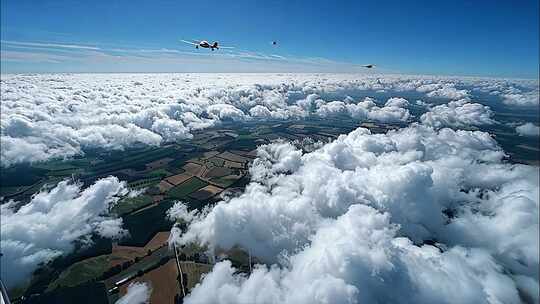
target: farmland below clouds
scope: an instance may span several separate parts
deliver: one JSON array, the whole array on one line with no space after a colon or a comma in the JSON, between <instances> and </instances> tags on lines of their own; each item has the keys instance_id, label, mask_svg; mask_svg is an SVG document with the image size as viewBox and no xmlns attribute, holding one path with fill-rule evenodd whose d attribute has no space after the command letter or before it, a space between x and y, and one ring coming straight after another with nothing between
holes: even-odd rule
<instances>
[{"instance_id":1,"label":"farmland below clouds","mask_svg":"<svg viewBox=\"0 0 540 304\"><path fill-rule=\"evenodd\" d=\"M122 219L109 217L109 209L118 201L119 197L127 193L125 182L121 182L115 177L107 177L100 180L83 190L81 185L63 181L59 183L50 191L45 189L34 195L29 203L19 208L15 208L16 202L10 201L1 205L1 232L3 257L2 262L2 277L7 280L8 288L29 280L31 274L40 264L48 262L61 255L70 253L75 248L75 242L91 245L92 241L90 237L95 233L106 238L120 238L128 233L122 227Z\"/></svg>"},{"instance_id":2,"label":"farmland below clouds","mask_svg":"<svg viewBox=\"0 0 540 304\"><path fill-rule=\"evenodd\" d=\"M190 223L186 231L174 228L172 241L180 245L195 243L206 245L211 250L240 246L265 263L256 267L249 276L239 275L229 261L220 261L186 299L185 303L499 303L538 302L539 177L537 168L525 165L514 165L503 162L504 152L486 132L443 129L436 131L431 127L414 124L408 127L382 134L371 134L367 129L359 128L310 153L304 153L288 143L278 142L260 147L251 170L252 181L241 196L217 203L214 207L200 214L189 212L179 202L169 214Z\"/></svg>"}]
</instances>

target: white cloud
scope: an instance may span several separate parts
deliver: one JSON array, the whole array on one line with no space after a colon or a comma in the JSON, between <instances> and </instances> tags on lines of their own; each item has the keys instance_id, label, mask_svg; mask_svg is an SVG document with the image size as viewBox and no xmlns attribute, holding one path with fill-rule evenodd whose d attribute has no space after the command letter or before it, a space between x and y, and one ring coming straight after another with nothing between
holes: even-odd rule
<instances>
[{"instance_id":1,"label":"white cloud","mask_svg":"<svg viewBox=\"0 0 540 304\"><path fill-rule=\"evenodd\" d=\"M167 212L167 217L172 220L182 220L187 222L191 222L196 216L197 210L188 211L188 209L187 205L181 202L176 202Z\"/></svg>"},{"instance_id":2,"label":"white cloud","mask_svg":"<svg viewBox=\"0 0 540 304\"><path fill-rule=\"evenodd\" d=\"M524 136L534 136L538 137L540 134L540 127L532 123L526 123L522 125L516 127L516 131L519 135Z\"/></svg>"},{"instance_id":3,"label":"white cloud","mask_svg":"<svg viewBox=\"0 0 540 304\"><path fill-rule=\"evenodd\" d=\"M62 62L69 61L73 60L73 57L62 55L46 53L47 52L24 52L18 51L2 50L1 59L3 61L9 62L32 63L37 62L42 63L57 64Z\"/></svg>"},{"instance_id":4,"label":"white cloud","mask_svg":"<svg viewBox=\"0 0 540 304\"><path fill-rule=\"evenodd\" d=\"M127 293L115 302L115 304L142 304L149 303L149 301L152 290L148 284L144 282L143 283L135 282L128 285Z\"/></svg>"},{"instance_id":5,"label":"white cloud","mask_svg":"<svg viewBox=\"0 0 540 304\"><path fill-rule=\"evenodd\" d=\"M393 97L395 98L391 98L386 102L385 106L390 107L406 108L409 106L409 102L406 99L398 97Z\"/></svg>"},{"instance_id":6,"label":"white cloud","mask_svg":"<svg viewBox=\"0 0 540 304\"><path fill-rule=\"evenodd\" d=\"M76 49L95 50L99 50L99 48L94 46L83 45L75 44L68 44L48 43L26 42L16 41L2 40L1 42L4 44L8 45L21 46L38 47L43 48L57 48Z\"/></svg>"},{"instance_id":7,"label":"white cloud","mask_svg":"<svg viewBox=\"0 0 540 304\"><path fill-rule=\"evenodd\" d=\"M472 103L465 99L462 100L452 101L447 104L444 104L433 107L427 112L422 115L420 119L422 123L431 126L438 128L445 127L461 127L485 125L496 123L492 118L493 114L489 107L476 103Z\"/></svg>"},{"instance_id":8,"label":"white cloud","mask_svg":"<svg viewBox=\"0 0 540 304\"><path fill-rule=\"evenodd\" d=\"M539 96L540 92L537 88L536 90L525 92L524 93L519 91L514 93L510 93L502 95L504 103L508 105L525 106L538 106L540 98Z\"/></svg>"},{"instance_id":9,"label":"white cloud","mask_svg":"<svg viewBox=\"0 0 540 304\"><path fill-rule=\"evenodd\" d=\"M382 107L377 106L373 99L367 97L364 101L356 102L358 103L335 101L329 102L327 103L321 102L316 105L317 108L316 113L322 117L326 117L340 115L346 115L361 121L367 120L371 120L388 123L399 122L405 122L409 119L410 114L406 107L409 103L404 99L389 99L386 104Z\"/></svg>"},{"instance_id":10,"label":"white cloud","mask_svg":"<svg viewBox=\"0 0 540 304\"><path fill-rule=\"evenodd\" d=\"M83 190L80 185L63 181L59 183L52 190L43 190L34 196L29 203L15 210L16 202L9 202L1 205L1 216L2 260L2 275L6 284L11 287L29 279L31 273L37 268L40 263L45 263L63 254L69 253L74 249L75 241L86 243L90 242L89 236L94 232L104 237L111 238L122 237L127 232L121 228L122 224L122 219L114 219L107 216L109 209L117 201L119 196L127 193L125 183L120 181L115 177L108 177L99 180L87 188Z\"/></svg>"},{"instance_id":11,"label":"white cloud","mask_svg":"<svg viewBox=\"0 0 540 304\"><path fill-rule=\"evenodd\" d=\"M504 153L486 132L445 129L437 130L413 123L409 128L374 135L365 129L360 128L306 155L288 143L276 143L261 147L251 170L253 180L241 196L223 201L204 213L183 218L192 221L183 235L177 228L171 241L183 244L194 242L205 244L210 248L230 248L237 245L248 250L268 266L259 266L248 276L237 275L228 261L217 263L214 268L192 292L186 303L345 303L402 302L431 303L443 300L450 303L521 303L520 293L537 300L538 288L539 179L537 168L503 163ZM438 246L418 245L426 240L435 240Z\"/></svg>"},{"instance_id":12,"label":"white cloud","mask_svg":"<svg viewBox=\"0 0 540 304\"><path fill-rule=\"evenodd\" d=\"M468 97L469 94L467 90L460 90L456 89L453 85L444 84L446 85L437 85L437 88L433 90L428 92L426 95L429 97L441 98L456 99L460 99ZM422 88L423 89L427 88L424 86L416 90L422 92Z\"/></svg>"}]
</instances>

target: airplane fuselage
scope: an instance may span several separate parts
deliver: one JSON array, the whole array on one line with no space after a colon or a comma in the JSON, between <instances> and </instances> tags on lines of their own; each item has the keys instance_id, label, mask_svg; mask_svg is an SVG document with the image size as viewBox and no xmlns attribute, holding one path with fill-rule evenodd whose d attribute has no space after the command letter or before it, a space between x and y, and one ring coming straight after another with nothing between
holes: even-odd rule
<instances>
[{"instance_id":1,"label":"airplane fuselage","mask_svg":"<svg viewBox=\"0 0 540 304\"><path fill-rule=\"evenodd\" d=\"M218 44L219 43L215 42L212 44L211 44L207 41L203 41L205 40L201 41L196 45L197 50L199 47L204 48L209 48L213 51L215 49L219 49Z\"/></svg>"}]
</instances>

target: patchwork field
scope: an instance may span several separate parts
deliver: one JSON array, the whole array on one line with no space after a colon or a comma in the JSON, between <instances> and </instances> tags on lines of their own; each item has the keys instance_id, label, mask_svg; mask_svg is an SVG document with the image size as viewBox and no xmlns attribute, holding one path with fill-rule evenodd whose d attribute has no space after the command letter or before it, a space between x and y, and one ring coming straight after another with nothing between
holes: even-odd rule
<instances>
[{"instance_id":1,"label":"patchwork field","mask_svg":"<svg viewBox=\"0 0 540 304\"><path fill-rule=\"evenodd\" d=\"M143 207L152 204L153 200L151 196L147 195L141 195L131 198L127 198L120 201L112 208L111 212L113 212L120 216L126 214Z\"/></svg>"},{"instance_id":2,"label":"patchwork field","mask_svg":"<svg viewBox=\"0 0 540 304\"><path fill-rule=\"evenodd\" d=\"M183 174L178 174L167 178L164 180L171 184L175 186L180 184L192 177L191 176L190 174L182 173Z\"/></svg>"},{"instance_id":3,"label":"patchwork field","mask_svg":"<svg viewBox=\"0 0 540 304\"><path fill-rule=\"evenodd\" d=\"M240 163L244 163L249 161L251 159L235 154L234 154L228 151L224 151L226 152L221 153L218 155L217 156L226 160L227 160Z\"/></svg>"},{"instance_id":4,"label":"patchwork field","mask_svg":"<svg viewBox=\"0 0 540 304\"><path fill-rule=\"evenodd\" d=\"M144 246L157 232L164 231L169 231L172 225L172 223L166 218L166 211L172 206L173 202L164 200L158 204L154 205L150 208L143 210L134 214L127 215L123 217L124 227L126 229L130 232L130 236L122 239L119 243L120 245L133 246Z\"/></svg>"},{"instance_id":5,"label":"patchwork field","mask_svg":"<svg viewBox=\"0 0 540 304\"><path fill-rule=\"evenodd\" d=\"M251 159L255 158L257 154L257 150L255 149L249 151L239 150L231 150L231 154L232 153Z\"/></svg>"},{"instance_id":6,"label":"patchwork field","mask_svg":"<svg viewBox=\"0 0 540 304\"><path fill-rule=\"evenodd\" d=\"M154 161L146 164L147 171L148 170L152 170L165 166L170 162L174 160L175 159L171 158L167 157L169 158L165 158Z\"/></svg>"},{"instance_id":7,"label":"patchwork field","mask_svg":"<svg viewBox=\"0 0 540 304\"><path fill-rule=\"evenodd\" d=\"M219 154L219 152L217 151L211 151L203 153L203 157L201 158L205 159L209 159Z\"/></svg>"},{"instance_id":8,"label":"patchwork field","mask_svg":"<svg viewBox=\"0 0 540 304\"><path fill-rule=\"evenodd\" d=\"M49 285L48 290L52 290L61 287L69 287L78 285L96 278L99 278L109 267L110 256L108 255L96 256L98 257L89 258L79 262L75 263L61 273L59 277L55 281Z\"/></svg>"},{"instance_id":9,"label":"patchwork field","mask_svg":"<svg viewBox=\"0 0 540 304\"><path fill-rule=\"evenodd\" d=\"M144 247L124 246L114 245L110 256L109 263L109 267L113 267L134 259L137 257L143 257L146 253Z\"/></svg>"},{"instance_id":10,"label":"patchwork field","mask_svg":"<svg viewBox=\"0 0 540 304\"><path fill-rule=\"evenodd\" d=\"M218 185L219 187L226 188L232 185L237 181L242 178L242 176L236 175L229 175L225 176L212 178L209 180L214 184Z\"/></svg>"},{"instance_id":11,"label":"patchwork field","mask_svg":"<svg viewBox=\"0 0 540 304\"><path fill-rule=\"evenodd\" d=\"M213 167L213 168L206 172L204 176L206 178L211 178L224 176L228 175L232 173L232 170L228 168L224 167Z\"/></svg>"},{"instance_id":12,"label":"patchwork field","mask_svg":"<svg viewBox=\"0 0 540 304\"><path fill-rule=\"evenodd\" d=\"M225 161L224 166L229 168L242 169L244 168L244 164L242 163L237 162L233 161Z\"/></svg>"},{"instance_id":13,"label":"patchwork field","mask_svg":"<svg viewBox=\"0 0 540 304\"><path fill-rule=\"evenodd\" d=\"M158 186L161 193L164 193L168 191L174 187L174 185L170 183L165 180L163 180L159 182Z\"/></svg>"},{"instance_id":14,"label":"patchwork field","mask_svg":"<svg viewBox=\"0 0 540 304\"><path fill-rule=\"evenodd\" d=\"M170 231L163 231L155 234L153 238L143 247L117 245L113 245L109 260L109 267L112 267L130 260L147 255L148 250L154 251L168 243L167 242L170 235Z\"/></svg>"},{"instance_id":15,"label":"patchwork field","mask_svg":"<svg viewBox=\"0 0 540 304\"><path fill-rule=\"evenodd\" d=\"M203 170L204 172L204 168L202 165L191 162L190 162L185 165L184 166L183 168L186 172L191 174L195 176L200 176Z\"/></svg>"},{"instance_id":16,"label":"patchwork field","mask_svg":"<svg viewBox=\"0 0 540 304\"><path fill-rule=\"evenodd\" d=\"M209 164L219 167L222 167L224 164L225 160L221 158L217 157L213 157L209 159L208 160Z\"/></svg>"},{"instance_id":17,"label":"patchwork field","mask_svg":"<svg viewBox=\"0 0 540 304\"><path fill-rule=\"evenodd\" d=\"M190 261L181 261L180 264L183 273L187 274L187 279L184 283L184 286L190 291L196 284L200 282L201 276L211 271L213 265L207 264L203 264Z\"/></svg>"},{"instance_id":18,"label":"patchwork field","mask_svg":"<svg viewBox=\"0 0 540 304\"><path fill-rule=\"evenodd\" d=\"M157 265L162 258L169 258L166 246L172 224L166 217L166 212L176 200L184 200L191 209L199 209L219 199L224 192L230 195L239 195L249 180L248 172L249 164L256 155L255 145L269 143L265 138L256 138L257 129L266 127L256 125L240 132L238 136L223 135L223 131L211 131L208 136L201 136L208 146L218 145L208 150L196 139L190 143L176 144L160 147L135 148L117 153L103 152L88 153L84 158L65 161L52 161L2 170L2 193L14 193L18 199L24 201L24 197L28 198L47 183L54 184L65 178L79 178L86 186L105 176L113 175L128 183L129 190L139 190L141 194L135 197L122 197L110 212L122 217L124 229L129 230L129 236L122 239L112 245L110 241L108 251L92 253L74 262L66 263L65 267L57 267L58 272L52 275L44 272L44 276L49 276L50 280L40 285L46 286L41 290L34 284L31 292L42 292L48 287L51 294L54 289L65 289L69 286L83 286L89 281L100 278L104 272L108 275L103 279L109 288L116 282L126 277L136 276L139 271L146 271ZM184 262L188 278L187 284L190 289L200 280L201 275L209 271L211 266L192 262ZM231 255L230 258L239 271L247 271L246 258L240 255ZM279 125L279 132L268 126L269 134L278 134L288 127ZM173 293L162 298L153 298L152 303L163 301L170 296L175 297ZM148 256L149 250L156 253ZM149 273L160 273L154 269ZM127 268L118 267L121 263ZM204 252L202 248L196 252ZM167 281L175 283L174 279Z\"/></svg>"},{"instance_id":19,"label":"patchwork field","mask_svg":"<svg viewBox=\"0 0 540 304\"><path fill-rule=\"evenodd\" d=\"M147 176L152 177L159 177L161 178L172 175L174 174L163 168L159 168L161 169L156 169L147 173Z\"/></svg>"},{"instance_id":20,"label":"patchwork field","mask_svg":"<svg viewBox=\"0 0 540 304\"><path fill-rule=\"evenodd\" d=\"M205 186L207 187L202 188L195 192L191 194L189 196L198 200L205 200L209 198L214 196L222 191L223 191L223 189L212 185Z\"/></svg>"},{"instance_id":21,"label":"patchwork field","mask_svg":"<svg viewBox=\"0 0 540 304\"><path fill-rule=\"evenodd\" d=\"M187 197L190 194L208 185L206 182L196 177L193 177L181 184L171 189L167 192L167 196L172 199L179 199Z\"/></svg>"},{"instance_id":22,"label":"patchwork field","mask_svg":"<svg viewBox=\"0 0 540 304\"><path fill-rule=\"evenodd\" d=\"M159 183L161 179L160 177L149 177L151 178L140 179L129 183L130 188L135 189L140 189L149 187L155 185Z\"/></svg>"},{"instance_id":23,"label":"patchwork field","mask_svg":"<svg viewBox=\"0 0 540 304\"><path fill-rule=\"evenodd\" d=\"M178 273L176 263L174 259L170 259L167 263L146 273L142 277L138 277L124 284L120 288L120 295L124 295L127 291L129 284L133 282L148 282L152 287L152 291L150 299L150 303L155 304L170 304L175 297L175 295L181 293L179 285L177 281Z\"/></svg>"}]
</instances>

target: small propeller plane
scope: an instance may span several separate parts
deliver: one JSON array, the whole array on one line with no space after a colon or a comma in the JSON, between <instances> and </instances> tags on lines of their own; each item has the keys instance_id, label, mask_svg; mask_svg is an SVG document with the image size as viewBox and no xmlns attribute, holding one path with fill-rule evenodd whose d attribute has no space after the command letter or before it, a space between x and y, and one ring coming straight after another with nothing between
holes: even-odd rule
<instances>
[{"instance_id":1,"label":"small propeller plane","mask_svg":"<svg viewBox=\"0 0 540 304\"><path fill-rule=\"evenodd\" d=\"M213 51L216 49L221 49L219 48L226 49L230 49L235 47L225 46L220 46L216 40L213 44L211 44L205 40L192 40L194 41L180 40L183 42L189 44L194 45L196 49L199 49L199 47L204 48L208 48L212 50Z\"/></svg>"}]
</instances>

